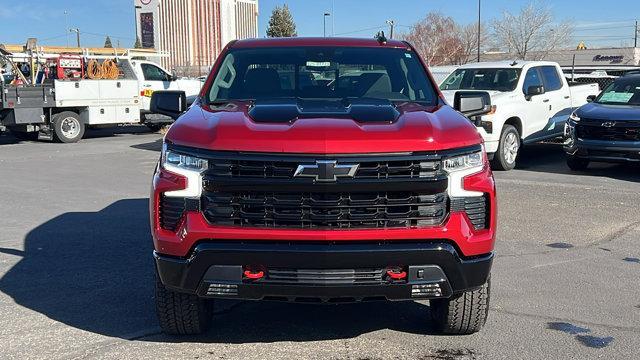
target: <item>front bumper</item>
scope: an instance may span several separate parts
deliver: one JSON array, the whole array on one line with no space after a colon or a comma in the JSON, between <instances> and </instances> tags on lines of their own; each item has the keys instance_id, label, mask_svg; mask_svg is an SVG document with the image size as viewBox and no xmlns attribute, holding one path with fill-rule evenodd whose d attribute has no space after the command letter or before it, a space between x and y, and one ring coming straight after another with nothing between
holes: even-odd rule
<instances>
[{"instance_id":1,"label":"front bumper","mask_svg":"<svg viewBox=\"0 0 640 360\"><path fill-rule=\"evenodd\" d=\"M154 252L158 274L163 284L169 289L205 297L257 300L269 299L278 300L321 302L357 301L372 299L403 300L413 299L446 298L454 294L474 289L484 284L488 279L493 259L493 253L466 259L460 257L458 251L449 242L399 242L335 243L271 242L238 242L209 241L199 243L188 258L179 258L167 256ZM322 282L307 283L302 276L299 281L284 283L269 278L269 269L283 268L292 269L313 269L316 274L326 270L370 269L401 265L409 272L404 282L386 282L361 284L354 282L343 281L339 283L326 279ZM250 280L243 277L243 265L261 265L265 270L265 278L258 280Z\"/></svg>"}]
</instances>

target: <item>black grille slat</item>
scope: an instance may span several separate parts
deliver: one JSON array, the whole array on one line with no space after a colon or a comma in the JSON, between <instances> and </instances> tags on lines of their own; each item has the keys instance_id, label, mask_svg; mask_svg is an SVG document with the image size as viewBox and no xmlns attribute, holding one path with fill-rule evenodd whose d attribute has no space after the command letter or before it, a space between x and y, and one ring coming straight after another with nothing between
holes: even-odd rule
<instances>
[{"instance_id":1,"label":"black grille slat","mask_svg":"<svg viewBox=\"0 0 640 360\"><path fill-rule=\"evenodd\" d=\"M160 199L159 213L160 225L163 229L175 231L185 211L185 199L181 197L168 197L163 195Z\"/></svg>"},{"instance_id":2,"label":"black grille slat","mask_svg":"<svg viewBox=\"0 0 640 360\"><path fill-rule=\"evenodd\" d=\"M383 269L332 269L328 270L318 269L269 269L265 277L261 282L279 284L297 284L320 285L340 285L344 284L367 285L372 285L384 283L384 275L385 273Z\"/></svg>"},{"instance_id":3,"label":"black grille slat","mask_svg":"<svg viewBox=\"0 0 640 360\"><path fill-rule=\"evenodd\" d=\"M489 225L489 204L487 196L481 196L477 197L455 198L451 200L451 211L464 211L476 230L487 229Z\"/></svg>"},{"instance_id":4,"label":"black grille slat","mask_svg":"<svg viewBox=\"0 0 640 360\"><path fill-rule=\"evenodd\" d=\"M356 228L405 227L442 224L448 214L446 194L424 195L401 193L358 193L357 200L352 201L349 193L325 194L307 193L232 193L209 191L204 193L202 200L203 212L209 222L216 224L256 227L326 228Z\"/></svg>"}]
</instances>

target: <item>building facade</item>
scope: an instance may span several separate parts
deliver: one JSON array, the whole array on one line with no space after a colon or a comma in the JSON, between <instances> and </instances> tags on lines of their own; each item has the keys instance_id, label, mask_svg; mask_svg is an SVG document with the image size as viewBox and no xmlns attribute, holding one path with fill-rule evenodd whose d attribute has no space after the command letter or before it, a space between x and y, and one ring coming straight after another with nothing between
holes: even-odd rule
<instances>
[{"instance_id":1,"label":"building facade","mask_svg":"<svg viewBox=\"0 0 640 360\"><path fill-rule=\"evenodd\" d=\"M170 56L160 58L161 64L168 69L176 69L181 75L200 75L207 72L226 44L234 39L255 38L258 34L258 0L134 0L136 20L136 31L143 48L152 48L158 51L168 52Z\"/></svg>"}]
</instances>

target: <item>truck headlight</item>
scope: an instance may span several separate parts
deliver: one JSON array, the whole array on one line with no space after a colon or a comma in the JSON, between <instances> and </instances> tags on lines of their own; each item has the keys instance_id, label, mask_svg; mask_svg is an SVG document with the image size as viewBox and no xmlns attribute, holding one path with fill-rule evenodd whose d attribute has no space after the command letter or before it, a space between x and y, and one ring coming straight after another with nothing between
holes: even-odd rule
<instances>
[{"instance_id":1,"label":"truck headlight","mask_svg":"<svg viewBox=\"0 0 640 360\"><path fill-rule=\"evenodd\" d=\"M454 172L458 172L476 168L482 169L483 165L483 154L482 150L477 152L450 158L444 160L444 169L450 173Z\"/></svg>"},{"instance_id":2,"label":"truck headlight","mask_svg":"<svg viewBox=\"0 0 640 360\"><path fill-rule=\"evenodd\" d=\"M196 157L188 155L180 154L168 149L166 145L167 144L163 145L162 158L162 166L166 168L167 166L171 167L175 167L187 170L196 171L200 172L206 170L208 165L206 160Z\"/></svg>"},{"instance_id":3,"label":"truck headlight","mask_svg":"<svg viewBox=\"0 0 640 360\"><path fill-rule=\"evenodd\" d=\"M169 149L165 143L163 146L160 164L162 168L168 171L182 176L187 179L187 185L185 189L165 192L164 195L170 197L200 198L202 191L202 173L208 168L208 164L207 160L193 156L179 153Z\"/></svg>"},{"instance_id":4,"label":"truck headlight","mask_svg":"<svg viewBox=\"0 0 640 360\"><path fill-rule=\"evenodd\" d=\"M576 113L575 111L570 114L569 119L575 122L579 122L581 119Z\"/></svg>"}]
</instances>

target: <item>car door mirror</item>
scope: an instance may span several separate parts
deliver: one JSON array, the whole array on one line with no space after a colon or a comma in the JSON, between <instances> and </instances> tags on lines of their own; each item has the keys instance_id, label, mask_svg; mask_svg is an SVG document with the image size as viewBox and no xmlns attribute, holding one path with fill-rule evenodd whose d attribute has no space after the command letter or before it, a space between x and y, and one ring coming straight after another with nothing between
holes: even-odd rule
<instances>
[{"instance_id":1,"label":"car door mirror","mask_svg":"<svg viewBox=\"0 0 640 360\"><path fill-rule=\"evenodd\" d=\"M488 92L464 91L457 91L454 96L454 109L469 117L479 116L487 114L491 111L491 99Z\"/></svg>"},{"instance_id":2,"label":"car door mirror","mask_svg":"<svg viewBox=\"0 0 640 360\"><path fill-rule=\"evenodd\" d=\"M526 98L528 100L529 100L534 96L541 95L545 93L545 90L543 86L531 86L527 89Z\"/></svg>"},{"instance_id":3,"label":"car door mirror","mask_svg":"<svg viewBox=\"0 0 640 360\"><path fill-rule=\"evenodd\" d=\"M593 102L593 100L594 102L597 96L595 95L589 95L586 100L589 103Z\"/></svg>"},{"instance_id":4,"label":"car door mirror","mask_svg":"<svg viewBox=\"0 0 640 360\"><path fill-rule=\"evenodd\" d=\"M152 113L164 115L176 119L184 112L187 110L187 101L185 91L168 91L155 91L152 95L151 99L150 110Z\"/></svg>"}]
</instances>

